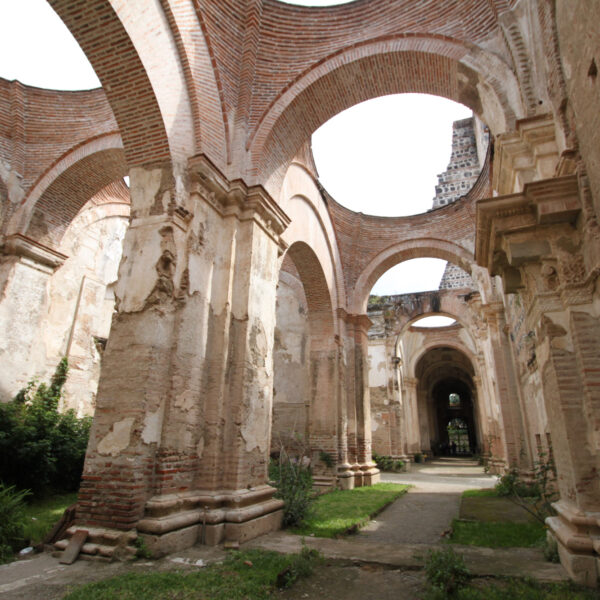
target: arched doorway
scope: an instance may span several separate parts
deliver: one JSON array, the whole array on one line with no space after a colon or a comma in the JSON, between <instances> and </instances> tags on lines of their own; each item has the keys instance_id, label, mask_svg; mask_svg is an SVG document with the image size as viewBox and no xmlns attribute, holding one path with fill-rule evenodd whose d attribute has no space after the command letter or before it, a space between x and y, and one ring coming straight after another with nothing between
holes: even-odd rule
<instances>
[{"instance_id":1,"label":"arched doorway","mask_svg":"<svg viewBox=\"0 0 600 600\"><path fill-rule=\"evenodd\" d=\"M422 451L436 455L468 455L479 452L482 442L482 436L473 366L469 358L462 351L452 347L444 346L430 349L419 359L416 367L418 416Z\"/></svg>"},{"instance_id":2,"label":"arched doorway","mask_svg":"<svg viewBox=\"0 0 600 600\"><path fill-rule=\"evenodd\" d=\"M453 377L440 380L434 385L432 392L433 408L436 415L437 429L431 440L432 449L435 454L446 455L468 455L476 452L479 445L476 431L471 390L465 382Z\"/></svg>"},{"instance_id":3,"label":"arched doorway","mask_svg":"<svg viewBox=\"0 0 600 600\"><path fill-rule=\"evenodd\" d=\"M281 265L276 298L276 323L273 354L273 417L271 435L271 453L287 452L310 459L315 487L328 488L335 486L339 447L337 404L337 350L335 345L331 302L326 280L320 263L314 251L304 242L295 242L288 250Z\"/></svg>"}]
</instances>

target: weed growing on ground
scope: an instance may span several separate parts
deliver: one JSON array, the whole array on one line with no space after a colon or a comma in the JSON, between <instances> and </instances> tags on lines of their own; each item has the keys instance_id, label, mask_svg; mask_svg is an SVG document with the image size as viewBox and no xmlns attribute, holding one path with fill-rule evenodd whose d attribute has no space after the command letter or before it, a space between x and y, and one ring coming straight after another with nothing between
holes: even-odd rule
<instances>
[{"instance_id":1,"label":"weed growing on ground","mask_svg":"<svg viewBox=\"0 0 600 600\"><path fill-rule=\"evenodd\" d=\"M313 498L312 488L313 484L312 474L309 461L301 454L296 457L290 457L283 448L277 459L271 461L269 468L269 478L277 489L275 497L284 500L283 526L294 526L300 524L307 517Z\"/></svg>"},{"instance_id":2,"label":"weed growing on ground","mask_svg":"<svg viewBox=\"0 0 600 600\"><path fill-rule=\"evenodd\" d=\"M430 587L428 598L432 600L442 600L448 598L455 598L460 589L466 586L470 579L470 573L464 562L462 556L457 554L450 548L442 550L430 550L427 555L425 565L425 572L427 581Z\"/></svg>"},{"instance_id":3,"label":"weed growing on ground","mask_svg":"<svg viewBox=\"0 0 600 600\"><path fill-rule=\"evenodd\" d=\"M266 600L273 597L273 593L277 587L290 587L298 578L310 576L313 567L320 559L316 552L305 547L300 554L288 555L258 550L251 550L230 554L223 563L212 565L194 572L164 572L130 573L79 587L67 594L62 600L162 600L167 598L181 600L196 600L203 598L214 600Z\"/></svg>"},{"instance_id":4,"label":"weed growing on ground","mask_svg":"<svg viewBox=\"0 0 600 600\"><path fill-rule=\"evenodd\" d=\"M388 471L397 472L403 470L405 465L404 461L397 459L392 458L391 456L381 455L376 453L372 453L372 458L373 460L381 471Z\"/></svg>"},{"instance_id":5,"label":"weed growing on ground","mask_svg":"<svg viewBox=\"0 0 600 600\"><path fill-rule=\"evenodd\" d=\"M143 537L139 536L134 540L133 544L136 549L135 559L150 559L153 557L152 553L148 547Z\"/></svg>"},{"instance_id":6,"label":"weed growing on ground","mask_svg":"<svg viewBox=\"0 0 600 600\"><path fill-rule=\"evenodd\" d=\"M10 562L16 550L23 546L24 540L25 510L25 499L29 492L27 491L18 491L12 486L7 487L0 483L0 563Z\"/></svg>"}]
</instances>

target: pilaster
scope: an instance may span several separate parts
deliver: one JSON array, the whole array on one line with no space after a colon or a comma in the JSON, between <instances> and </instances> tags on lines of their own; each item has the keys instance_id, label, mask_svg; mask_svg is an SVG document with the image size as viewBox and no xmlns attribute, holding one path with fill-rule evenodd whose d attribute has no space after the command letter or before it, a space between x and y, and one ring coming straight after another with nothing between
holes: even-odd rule
<instances>
[{"instance_id":1,"label":"pilaster","mask_svg":"<svg viewBox=\"0 0 600 600\"><path fill-rule=\"evenodd\" d=\"M370 485L379 481L380 473L372 459L371 445L370 399L368 381L368 332L372 324L367 315L356 315L347 313L342 309L338 309L338 315L345 324L347 339L351 345L349 361L351 365L347 374L347 381L352 390L352 395L348 397L349 403L349 411L355 415L355 439L349 434L349 446L354 443L355 447L354 462L351 467L354 473L355 486Z\"/></svg>"},{"instance_id":2,"label":"pilaster","mask_svg":"<svg viewBox=\"0 0 600 600\"><path fill-rule=\"evenodd\" d=\"M279 236L288 224L287 216L260 186L248 187L240 180L229 182L203 155L190 159L185 194L175 190L172 176L164 169L136 170L131 174L133 220L124 241L124 254L116 290L117 310L103 360L95 418L87 454L77 516L82 524L114 530L138 529L157 554L199 542L214 544L226 539L244 541L280 526L282 502L273 498L274 489L267 484L272 404L272 361L278 257L285 247Z\"/></svg>"},{"instance_id":3,"label":"pilaster","mask_svg":"<svg viewBox=\"0 0 600 600\"><path fill-rule=\"evenodd\" d=\"M600 557L597 539L600 532L600 482L597 476L600 466L600 398L598 391L598 366L600 325L595 292L599 267L589 260L586 220L581 218L582 190L575 175L528 183L522 193L479 201L477 211L477 262L502 277L506 293L519 293L525 308L526 329L531 343L526 367L540 370L545 404L552 436L560 500L555 505L558 515L546 521L558 542L561 561L572 577L580 582L595 585Z\"/></svg>"}]
</instances>

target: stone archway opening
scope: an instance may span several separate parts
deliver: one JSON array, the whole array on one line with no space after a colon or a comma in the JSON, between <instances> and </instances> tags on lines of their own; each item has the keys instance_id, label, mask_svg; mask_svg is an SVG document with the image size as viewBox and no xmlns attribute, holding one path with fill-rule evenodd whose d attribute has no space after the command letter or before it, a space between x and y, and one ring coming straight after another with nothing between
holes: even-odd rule
<instances>
[{"instance_id":1,"label":"stone archway opening","mask_svg":"<svg viewBox=\"0 0 600 600\"><path fill-rule=\"evenodd\" d=\"M471 389L465 382L454 378L447 378L437 382L432 392L434 408L436 414L437 430L431 441L433 454L449 456L471 455L477 452L478 444L477 434L474 419L474 413Z\"/></svg>"},{"instance_id":2,"label":"stone archway opening","mask_svg":"<svg viewBox=\"0 0 600 600\"><path fill-rule=\"evenodd\" d=\"M320 488L335 487L338 452L338 431L336 393L337 372L332 309L325 278L315 253L304 242L296 242L290 248L282 261L276 295L276 322L273 353L273 411L271 437L271 456L277 455L282 451L310 459L315 487Z\"/></svg>"},{"instance_id":3,"label":"stone archway opening","mask_svg":"<svg viewBox=\"0 0 600 600\"><path fill-rule=\"evenodd\" d=\"M478 453L482 442L474 369L470 360L463 352L455 348L443 346L430 349L418 361L415 372L416 378L418 416L421 451L430 455L443 456L466 456Z\"/></svg>"}]
</instances>

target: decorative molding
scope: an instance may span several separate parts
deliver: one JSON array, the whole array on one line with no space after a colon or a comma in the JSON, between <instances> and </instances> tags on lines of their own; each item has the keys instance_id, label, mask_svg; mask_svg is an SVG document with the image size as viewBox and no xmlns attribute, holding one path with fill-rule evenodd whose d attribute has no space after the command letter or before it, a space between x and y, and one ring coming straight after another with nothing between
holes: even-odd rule
<instances>
[{"instance_id":1,"label":"decorative molding","mask_svg":"<svg viewBox=\"0 0 600 600\"><path fill-rule=\"evenodd\" d=\"M477 202L476 229L476 243L475 256L477 264L488 269L492 275L501 274L505 267L514 267L528 260L524 255L518 260L508 255L503 238L508 235L524 232L532 233L536 229L543 226L575 222L581 210L577 176L571 175L533 182L526 185L522 193L492 198ZM540 237L539 244L543 244L548 235ZM532 254L530 259L536 258ZM506 259L506 264L501 263Z\"/></svg>"},{"instance_id":2,"label":"decorative molding","mask_svg":"<svg viewBox=\"0 0 600 600\"><path fill-rule=\"evenodd\" d=\"M519 192L526 183L549 178L554 176L559 162L559 156L555 136L555 124L552 115L547 114L524 119L517 121L515 130L501 135L496 139L495 148L492 187L498 194L503 195Z\"/></svg>"},{"instance_id":3,"label":"decorative molding","mask_svg":"<svg viewBox=\"0 0 600 600\"><path fill-rule=\"evenodd\" d=\"M27 258L41 265L55 269L62 265L69 257L22 234L17 233L11 235L6 238L2 248L3 255L13 255Z\"/></svg>"},{"instance_id":4,"label":"decorative molding","mask_svg":"<svg viewBox=\"0 0 600 600\"><path fill-rule=\"evenodd\" d=\"M243 180L239 179L229 181L217 167L204 155L198 155L190 158L188 164L192 181L191 186L191 193L199 196L211 205L222 217L235 216L241 220L254 220L258 224L281 245L285 243L278 238L285 230L291 221L287 215L264 188L259 185L247 186Z\"/></svg>"}]
</instances>

